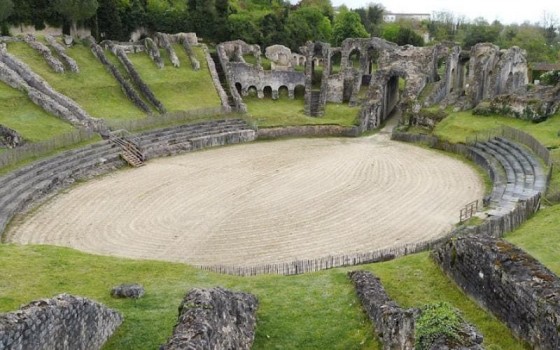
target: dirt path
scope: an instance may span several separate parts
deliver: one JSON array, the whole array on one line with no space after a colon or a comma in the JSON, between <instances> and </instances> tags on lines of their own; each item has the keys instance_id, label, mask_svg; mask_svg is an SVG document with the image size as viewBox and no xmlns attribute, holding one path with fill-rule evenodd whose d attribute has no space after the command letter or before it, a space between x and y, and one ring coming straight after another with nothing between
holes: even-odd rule
<instances>
[{"instance_id":1,"label":"dirt path","mask_svg":"<svg viewBox=\"0 0 560 350\"><path fill-rule=\"evenodd\" d=\"M145 167L117 172L88 182L59 195L12 226L7 235L12 242L67 246L91 253L202 264L227 264L246 265L314 258L334 254L361 252L429 239L445 234L458 219L459 209L468 202L483 197L483 185L475 172L463 163L435 152L389 140L387 133L382 132L371 137L354 139L301 139L240 145L151 161Z\"/></svg>"}]
</instances>

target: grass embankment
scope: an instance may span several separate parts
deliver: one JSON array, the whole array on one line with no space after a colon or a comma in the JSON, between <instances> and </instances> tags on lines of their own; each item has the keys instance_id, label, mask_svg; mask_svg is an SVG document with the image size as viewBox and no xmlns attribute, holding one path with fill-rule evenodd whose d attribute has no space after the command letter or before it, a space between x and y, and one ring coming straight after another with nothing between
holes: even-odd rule
<instances>
[{"instance_id":1,"label":"grass embankment","mask_svg":"<svg viewBox=\"0 0 560 350\"><path fill-rule=\"evenodd\" d=\"M108 119L122 119L141 118L145 116L143 112L134 106L125 96L118 83L112 76L94 56L92 52L86 46L78 44L66 50L67 54L76 60L80 69L80 73L65 72L64 74L55 73L47 64L43 57L25 43L24 42L8 43L8 52L14 55L27 64L38 74L42 77L55 89L61 93L73 99L93 117Z\"/></svg>"},{"instance_id":2,"label":"grass embankment","mask_svg":"<svg viewBox=\"0 0 560 350\"><path fill-rule=\"evenodd\" d=\"M288 126L289 125L324 125L333 124L343 126L352 126L356 125L359 107L350 107L345 104L327 104L325 110L325 115L322 117L311 117L304 114L304 102L303 98L298 98L291 100L286 96L282 96L277 100L273 100L269 98L260 99L248 96L243 98L248 108L248 118L254 121L260 127Z\"/></svg>"},{"instance_id":3,"label":"grass embankment","mask_svg":"<svg viewBox=\"0 0 560 350\"><path fill-rule=\"evenodd\" d=\"M256 294L260 303L256 338L254 349L380 349L370 323L363 312L354 290L346 275L350 268L332 270L297 276L278 276L236 277L204 272L182 264L148 261L139 261L90 255L69 249L46 246L28 246L0 245L0 311L8 311L37 298L50 297L63 292L90 297L122 312L125 316L125 322L108 344L105 349L155 349L170 335L177 316L177 307L188 288L220 286ZM485 335L486 345L508 350L523 349L505 327L463 295L443 274L430 259L427 252L387 262L356 267L369 270L380 276L390 295L406 307L446 301L461 310L467 320L474 323ZM112 299L109 295L110 288L119 283L141 282L146 288L146 296L138 301Z\"/></svg>"},{"instance_id":4,"label":"grass embankment","mask_svg":"<svg viewBox=\"0 0 560 350\"><path fill-rule=\"evenodd\" d=\"M464 142L465 138L484 130L506 125L522 130L530 134L551 150L551 154L557 162L560 158L560 138L557 134L560 130L560 114L555 115L540 123L500 116L485 117L473 115L469 112L453 113L436 126L434 133L443 138L455 142ZM544 208L517 230L507 235L505 238L528 252L557 274L560 274L560 263L558 259L558 252L560 252L560 232L558 228L560 221L560 203L552 206ZM560 168L555 165L550 186L553 192L560 188Z\"/></svg>"},{"instance_id":5,"label":"grass embankment","mask_svg":"<svg viewBox=\"0 0 560 350\"><path fill-rule=\"evenodd\" d=\"M42 141L69 132L73 130L73 126L44 111L43 109L36 105L28 98L26 94L18 90L14 89L0 81L0 124L15 130L26 140L32 142Z\"/></svg>"},{"instance_id":6,"label":"grass embankment","mask_svg":"<svg viewBox=\"0 0 560 350\"><path fill-rule=\"evenodd\" d=\"M175 51L181 63L179 68L174 68L165 49L160 51L165 64L164 69L158 69L150 59L147 53L128 54L128 56L144 81L148 85L155 95L163 104L169 112L218 107L222 104L221 103L208 70L207 62L201 47L192 47L200 64L200 70L196 71L192 69L191 63L184 49L179 45L173 45Z\"/></svg>"}]
</instances>

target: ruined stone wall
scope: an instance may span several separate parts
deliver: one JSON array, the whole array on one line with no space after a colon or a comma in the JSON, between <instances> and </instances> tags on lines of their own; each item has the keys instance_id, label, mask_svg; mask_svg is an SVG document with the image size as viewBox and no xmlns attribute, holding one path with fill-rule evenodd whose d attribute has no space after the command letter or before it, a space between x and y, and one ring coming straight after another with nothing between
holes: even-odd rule
<instances>
[{"instance_id":1,"label":"ruined stone wall","mask_svg":"<svg viewBox=\"0 0 560 350\"><path fill-rule=\"evenodd\" d=\"M242 96L247 96L249 88L252 87L256 88L259 98L261 98L265 95L263 91L265 87L270 87L272 90L272 96L274 99L278 98L278 89L283 86L287 87L291 98L294 96L294 91L297 86L305 86L305 78L303 72L289 71L271 71L259 69L249 64L237 62L231 62L227 64L233 80L232 81L234 85L238 84L241 85Z\"/></svg>"},{"instance_id":2,"label":"ruined stone wall","mask_svg":"<svg viewBox=\"0 0 560 350\"><path fill-rule=\"evenodd\" d=\"M404 309L400 307L388 296L379 279L370 272L366 271L353 271L348 274L355 287L358 296L366 313L374 325L377 333L383 344L383 349L387 350L394 349L414 349L415 345L415 320L420 311L417 309Z\"/></svg>"},{"instance_id":3,"label":"ruined stone wall","mask_svg":"<svg viewBox=\"0 0 560 350\"><path fill-rule=\"evenodd\" d=\"M201 349L250 349L254 339L256 323L256 313L258 302L255 296L246 293L234 292L219 287L210 289L193 289L186 295L179 308L179 317L178 322L174 328L173 335L166 344L162 346L160 350Z\"/></svg>"},{"instance_id":4,"label":"ruined stone wall","mask_svg":"<svg viewBox=\"0 0 560 350\"><path fill-rule=\"evenodd\" d=\"M35 301L14 312L0 315L0 349L28 349L41 350L62 349L91 350L100 349L106 341L120 325L124 318L117 312L89 299L62 294L54 298Z\"/></svg>"},{"instance_id":5,"label":"ruined stone wall","mask_svg":"<svg viewBox=\"0 0 560 350\"><path fill-rule=\"evenodd\" d=\"M560 341L560 281L557 276L528 254L508 242L484 235L453 238L433 252L433 257L448 276L453 280L466 292L505 323L516 334L527 341L536 349L560 349Z\"/></svg>"},{"instance_id":6,"label":"ruined stone wall","mask_svg":"<svg viewBox=\"0 0 560 350\"><path fill-rule=\"evenodd\" d=\"M75 73L79 73L79 68L77 62L72 58L66 54L66 50L62 45L57 42L55 38L49 35L45 35L45 39L61 58L69 69L73 72Z\"/></svg>"},{"instance_id":7,"label":"ruined stone wall","mask_svg":"<svg viewBox=\"0 0 560 350\"><path fill-rule=\"evenodd\" d=\"M228 86L224 86L224 89L229 89L229 93L234 101L235 107L239 112L246 112L247 108L243 101L241 96L237 90L233 81L233 74L230 69L229 65L230 59L228 55L229 50L232 50L232 46L235 52L239 52L239 50L235 51L235 46L222 44L221 44L216 47L216 51L218 56L219 63L228 84ZM226 98L224 107L228 109L227 98ZM221 86L221 84L218 79L219 86ZM222 101L224 105L224 101L222 100Z\"/></svg>"},{"instance_id":8,"label":"ruined stone wall","mask_svg":"<svg viewBox=\"0 0 560 350\"><path fill-rule=\"evenodd\" d=\"M483 338L474 327L463 320L456 325L455 337L439 333L435 333L428 337L422 334L422 322L421 317L427 312L425 308L419 309L415 308L403 309L388 296L380 280L369 271L352 271L347 274L353 283L364 310L374 325L376 332L383 344L383 350L411 350L415 349L448 350L454 349L461 350L483 350L481 345ZM429 313L426 317L433 317Z\"/></svg>"},{"instance_id":9,"label":"ruined stone wall","mask_svg":"<svg viewBox=\"0 0 560 350\"><path fill-rule=\"evenodd\" d=\"M14 148L20 146L23 142L24 141L22 137L14 130L5 126L0 124L0 147L4 146L8 148Z\"/></svg>"}]
</instances>

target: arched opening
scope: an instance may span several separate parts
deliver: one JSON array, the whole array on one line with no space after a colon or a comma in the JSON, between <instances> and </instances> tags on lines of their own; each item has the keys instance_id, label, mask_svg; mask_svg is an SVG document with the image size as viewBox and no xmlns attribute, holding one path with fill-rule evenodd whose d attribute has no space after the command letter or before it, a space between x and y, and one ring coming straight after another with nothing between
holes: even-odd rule
<instances>
[{"instance_id":1,"label":"arched opening","mask_svg":"<svg viewBox=\"0 0 560 350\"><path fill-rule=\"evenodd\" d=\"M278 90L278 98L281 99L285 99L289 98L289 90L287 86L280 86Z\"/></svg>"},{"instance_id":2,"label":"arched opening","mask_svg":"<svg viewBox=\"0 0 560 350\"><path fill-rule=\"evenodd\" d=\"M510 71L507 78L505 86L505 90L506 92L510 92L515 89L515 84L513 72Z\"/></svg>"},{"instance_id":3,"label":"arched opening","mask_svg":"<svg viewBox=\"0 0 560 350\"><path fill-rule=\"evenodd\" d=\"M348 64L350 68L360 69L361 67L361 55L359 49L356 48L352 50L349 56Z\"/></svg>"},{"instance_id":4,"label":"arched opening","mask_svg":"<svg viewBox=\"0 0 560 350\"><path fill-rule=\"evenodd\" d=\"M437 59L436 76L435 81L440 81L443 76L445 76L446 70L446 59L445 57L441 57Z\"/></svg>"},{"instance_id":5,"label":"arched opening","mask_svg":"<svg viewBox=\"0 0 560 350\"><path fill-rule=\"evenodd\" d=\"M255 86L250 86L247 91L248 92L248 96L252 98L255 97L257 97L257 90Z\"/></svg>"},{"instance_id":6,"label":"arched opening","mask_svg":"<svg viewBox=\"0 0 560 350\"><path fill-rule=\"evenodd\" d=\"M305 86L301 85L297 85L294 90L294 95L295 99L302 99L303 101L305 94Z\"/></svg>"},{"instance_id":7,"label":"arched opening","mask_svg":"<svg viewBox=\"0 0 560 350\"><path fill-rule=\"evenodd\" d=\"M242 92L242 87L241 83L237 82L235 84L236 89L240 95Z\"/></svg>"},{"instance_id":8,"label":"arched opening","mask_svg":"<svg viewBox=\"0 0 560 350\"><path fill-rule=\"evenodd\" d=\"M449 83L448 81L449 87L449 92L452 93L455 89L456 88L455 84L456 84L455 69L452 69L449 78Z\"/></svg>"},{"instance_id":9,"label":"arched opening","mask_svg":"<svg viewBox=\"0 0 560 350\"><path fill-rule=\"evenodd\" d=\"M340 73L340 67L342 55L340 51L336 51L331 57L331 74L336 74Z\"/></svg>"},{"instance_id":10,"label":"arched opening","mask_svg":"<svg viewBox=\"0 0 560 350\"><path fill-rule=\"evenodd\" d=\"M370 75L377 71L378 67L379 51L374 48L375 47L370 47L367 52L368 72L369 76Z\"/></svg>"},{"instance_id":11,"label":"arched opening","mask_svg":"<svg viewBox=\"0 0 560 350\"><path fill-rule=\"evenodd\" d=\"M270 86L266 86L263 90L264 98L267 99L272 99L272 88Z\"/></svg>"}]
</instances>

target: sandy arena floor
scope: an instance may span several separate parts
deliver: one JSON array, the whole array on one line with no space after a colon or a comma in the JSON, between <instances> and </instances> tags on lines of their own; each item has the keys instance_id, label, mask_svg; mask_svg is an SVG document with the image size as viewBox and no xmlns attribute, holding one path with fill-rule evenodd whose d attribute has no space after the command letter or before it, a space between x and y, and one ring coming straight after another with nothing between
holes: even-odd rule
<instances>
[{"instance_id":1,"label":"sandy arena floor","mask_svg":"<svg viewBox=\"0 0 560 350\"><path fill-rule=\"evenodd\" d=\"M366 251L430 239L447 233L458 220L459 211L462 206L483 196L483 185L476 172L462 162L425 149L389 140L387 134L380 133L371 137L352 139L301 139L240 145L153 160L141 168L124 170L79 185L59 195L12 225L7 236L10 241L25 244L46 244L73 247L86 252L135 258L164 260L200 264L225 264L246 265L279 262Z\"/></svg>"}]
</instances>

